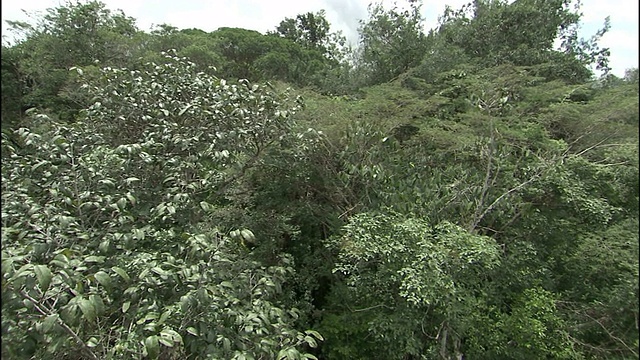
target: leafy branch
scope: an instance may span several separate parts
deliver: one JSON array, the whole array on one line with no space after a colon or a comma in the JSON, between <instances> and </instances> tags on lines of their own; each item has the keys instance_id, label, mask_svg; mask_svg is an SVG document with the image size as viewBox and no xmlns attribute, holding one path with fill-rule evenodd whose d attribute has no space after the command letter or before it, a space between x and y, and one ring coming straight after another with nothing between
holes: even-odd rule
<instances>
[{"instance_id":1,"label":"leafy branch","mask_svg":"<svg viewBox=\"0 0 640 360\"><path fill-rule=\"evenodd\" d=\"M19 293L21 296L31 302L36 310L43 315L48 316L55 316L56 320L63 329L78 343L88 356L93 360L98 360L98 358L84 341L61 319L59 315L50 309L47 309L41 306L40 302L35 299L28 294L24 290L20 290Z\"/></svg>"}]
</instances>

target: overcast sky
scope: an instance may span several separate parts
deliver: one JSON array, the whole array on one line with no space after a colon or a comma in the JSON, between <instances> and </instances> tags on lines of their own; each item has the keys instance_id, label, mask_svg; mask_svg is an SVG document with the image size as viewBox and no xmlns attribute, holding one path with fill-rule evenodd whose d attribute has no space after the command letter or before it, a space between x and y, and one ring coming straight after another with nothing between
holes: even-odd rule
<instances>
[{"instance_id":1,"label":"overcast sky","mask_svg":"<svg viewBox=\"0 0 640 360\"><path fill-rule=\"evenodd\" d=\"M156 25L165 23L181 28L197 28L209 32L221 27L237 27L256 30L262 32L272 30L286 17L294 17L298 14L317 11L324 9L333 30L341 30L352 43L357 42L358 20L367 18L367 6L371 0L185 0L181 1L169 0L102 0L110 10L122 9L125 14L136 19L138 27L146 31ZM615 75L623 76L626 69L638 66L638 0L582 0L582 36L589 37L602 27L606 15L611 17L611 29L602 39L601 46L611 48L610 64ZM29 12L40 11L66 3L62 0L2 0L2 31L5 35L7 27L5 20L28 20L22 10ZM471 0L424 0L423 11L427 30L437 25L437 17L442 14L446 3L456 9ZM389 5L393 2L386 0L382 2Z\"/></svg>"}]
</instances>

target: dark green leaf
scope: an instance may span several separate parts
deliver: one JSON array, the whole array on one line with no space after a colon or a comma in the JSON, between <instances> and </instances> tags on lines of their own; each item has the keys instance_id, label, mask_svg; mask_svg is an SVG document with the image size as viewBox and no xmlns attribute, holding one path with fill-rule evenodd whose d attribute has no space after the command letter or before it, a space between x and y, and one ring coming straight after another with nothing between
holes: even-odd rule
<instances>
[{"instance_id":1,"label":"dark green leaf","mask_svg":"<svg viewBox=\"0 0 640 360\"><path fill-rule=\"evenodd\" d=\"M157 336L153 335L146 338L144 342L145 351L150 359L157 359L159 355L160 350Z\"/></svg>"},{"instance_id":2,"label":"dark green leaf","mask_svg":"<svg viewBox=\"0 0 640 360\"><path fill-rule=\"evenodd\" d=\"M94 322L95 321L97 316L96 309L93 303L89 300L84 298L80 298L78 301L78 306L79 306L82 313L86 320L90 322Z\"/></svg>"},{"instance_id":3,"label":"dark green leaf","mask_svg":"<svg viewBox=\"0 0 640 360\"><path fill-rule=\"evenodd\" d=\"M52 274L48 267L45 265L35 265L34 267L34 271L40 287L43 292L44 292L48 289L52 279Z\"/></svg>"}]
</instances>

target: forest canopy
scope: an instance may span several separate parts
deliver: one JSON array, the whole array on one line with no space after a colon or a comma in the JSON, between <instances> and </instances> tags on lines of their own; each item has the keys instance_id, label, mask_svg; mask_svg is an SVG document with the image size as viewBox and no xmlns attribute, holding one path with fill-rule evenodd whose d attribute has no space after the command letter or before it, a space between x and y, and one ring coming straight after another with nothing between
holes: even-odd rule
<instances>
[{"instance_id":1,"label":"forest canopy","mask_svg":"<svg viewBox=\"0 0 640 360\"><path fill-rule=\"evenodd\" d=\"M598 43L611 26L607 18L602 29L588 39L577 37L581 14L570 0L476 0L458 9L447 8L434 29L425 31L420 1L412 0L402 6L373 3L359 27L359 45L350 47L341 33L333 30L323 10L284 19L267 33L228 27L209 32L163 24L146 33L138 28L135 19L98 1L70 2L49 9L31 23L9 22L21 40L2 47L2 357L19 359L637 359L639 343L639 167L638 148L639 100L638 68L628 69L622 78L609 73L609 50Z\"/></svg>"}]
</instances>

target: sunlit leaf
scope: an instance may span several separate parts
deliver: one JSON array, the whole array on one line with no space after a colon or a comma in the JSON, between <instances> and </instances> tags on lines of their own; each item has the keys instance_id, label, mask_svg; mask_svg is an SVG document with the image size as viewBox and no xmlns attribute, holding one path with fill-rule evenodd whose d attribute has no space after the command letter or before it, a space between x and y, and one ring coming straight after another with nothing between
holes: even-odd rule
<instances>
[{"instance_id":1,"label":"sunlit leaf","mask_svg":"<svg viewBox=\"0 0 640 360\"><path fill-rule=\"evenodd\" d=\"M111 269L118 275L128 282L131 281L130 277L124 269L117 267L112 267Z\"/></svg>"},{"instance_id":2,"label":"sunlit leaf","mask_svg":"<svg viewBox=\"0 0 640 360\"><path fill-rule=\"evenodd\" d=\"M103 271L98 271L94 276L97 281L103 286L108 289L110 289L112 285L110 276L105 272Z\"/></svg>"}]
</instances>

